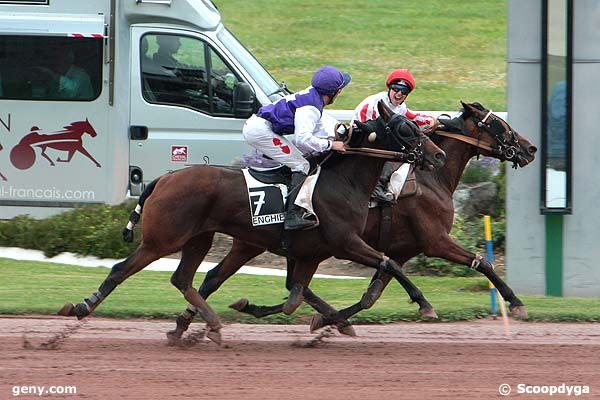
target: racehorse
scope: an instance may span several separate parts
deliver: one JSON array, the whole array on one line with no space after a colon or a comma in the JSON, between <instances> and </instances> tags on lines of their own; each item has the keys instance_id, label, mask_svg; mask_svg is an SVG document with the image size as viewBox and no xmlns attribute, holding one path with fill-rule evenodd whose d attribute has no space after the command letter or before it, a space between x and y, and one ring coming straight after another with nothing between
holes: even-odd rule
<instances>
[{"instance_id":1,"label":"racehorse","mask_svg":"<svg viewBox=\"0 0 600 400\"><path fill-rule=\"evenodd\" d=\"M359 238L367 219L369 195L377 181L386 159L409 159L429 168L442 167L446 155L412 123L380 103L380 118L362 126L363 131L353 134L344 153L335 154L323 163L313 198L313 206L321 222L315 229L290 233L291 239L285 249L282 243L283 224L252 226L247 190L242 172L238 169L208 166L195 166L165 175L149 184L140 198L137 209L143 210L142 241L132 255L115 265L97 291L76 306L70 303L65 304L58 314L83 318L91 313L118 285L156 259L178 251L182 252L181 261L170 282L183 293L185 299L197 308L209 327L208 338L220 344L221 323L218 316L192 286L193 276L211 246L215 232L225 233L242 241L274 252L293 256L300 272L303 265L314 265L314 259L322 254L333 254L339 258L351 260L378 269L381 263L394 274L400 267ZM293 276L288 308L295 309L302 301L302 289L309 284L307 275Z\"/></svg>"},{"instance_id":2,"label":"racehorse","mask_svg":"<svg viewBox=\"0 0 600 400\"><path fill-rule=\"evenodd\" d=\"M455 242L449 234L453 224L454 215L453 194L470 159L480 154L513 163L514 168L526 166L533 161L537 149L525 138L512 129L504 120L493 114L478 103L462 103L463 111L460 116L451 120L439 120L445 123L431 135L435 143L447 153L447 160L444 167L433 172L416 171L422 195L402 198L392 208L390 217L385 215L382 208L373 208L369 212L366 228L361 236L368 244L382 251L400 265L422 252L428 257L438 257L475 269L489 278L509 304L513 316L523 318L527 315L524 305L513 292L494 271L492 265L479 256L465 249ZM353 329L346 320L358 312L372 306L392 277L382 268L375 274L368 289L359 302L339 312L320 299L306 287L304 291L305 301L322 314L314 317L311 323L311 331L333 323L342 333L353 335ZM225 258L214 268L208 272L199 290L202 297L206 298L248 261L267 249L234 239L232 248ZM419 304L419 313L423 316L437 318L435 311L420 291L407 277L400 282L408 293L412 302ZM258 306L250 304L245 298L231 305L234 309L260 317L283 311L283 304L272 306ZM179 338L188 327L196 313L193 307L189 307L177 319L177 328L167 334L171 338ZM319 263L333 254L324 255L312 265L298 264L288 261L288 274L314 274ZM389 232L380 229L382 224L389 225Z\"/></svg>"},{"instance_id":3,"label":"racehorse","mask_svg":"<svg viewBox=\"0 0 600 400\"><path fill-rule=\"evenodd\" d=\"M36 156L33 147L37 147L41 149L41 154L52 166L56 165L53 161L46 153L47 148L64 151L68 151L66 159L57 158L56 162L70 162L76 152L80 152L91 160L98 167L102 167L85 148L83 145L82 136L86 133L92 137L96 137L97 133L86 117L86 121L76 121L64 127L64 130L49 134L38 134L38 127L32 127L30 133L23 137L15 147L11 150L10 157L12 164L19 169L28 169L34 164Z\"/></svg>"}]
</instances>

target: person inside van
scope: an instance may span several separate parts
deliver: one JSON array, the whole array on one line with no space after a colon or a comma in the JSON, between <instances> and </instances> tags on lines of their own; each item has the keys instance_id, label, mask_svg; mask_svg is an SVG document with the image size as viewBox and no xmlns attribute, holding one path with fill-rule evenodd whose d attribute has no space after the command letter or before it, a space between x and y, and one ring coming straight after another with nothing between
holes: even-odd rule
<instances>
[{"instance_id":1,"label":"person inside van","mask_svg":"<svg viewBox=\"0 0 600 400\"><path fill-rule=\"evenodd\" d=\"M154 54L152 59L155 64L168 70L183 69L190 68L186 64L182 63L173 56L178 53L181 46L180 38L172 35L159 35L155 38L159 47L156 53Z\"/></svg>"},{"instance_id":2,"label":"person inside van","mask_svg":"<svg viewBox=\"0 0 600 400\"><path fill-rule=\"evenodd\" d=\"M34 69L43 75L38 80L36 87L32 88L32 93L33 97L62 99L74 99L89 100L93 99L95 95L91 80L87 72L83 69L75 65L75 52L70 48L64 57L58 58L56 64L53 69L46 67L37 67ZM40 82L44 82L45 86L41 86Z\"/></svg>"},{"instance_id":3,"label":"person inside van","mask_svg":"<svg viewBox=\"0 0 600 400\"><path fill-rule=\"evenodd\" d=\"M303 149L309 149L316 154L333 150L344 152L344 142L326 138L322 121L324 107L333 103L342 90L351 80L350 76L331 66L325 66L316 71L311 80L311 86L302 91L291 94L272 104L265 105L246 121L242 131L244 139L263 155L290 168L292 173L289 195L287 201L287 210L284 222L284 229L289 230L308 229L316 226L317 222L313 215L293 203L309 171L309 162L304 158L303 154L292 142L298 143ZM294 140L288 140L285 136L295 134Z\"/></svg>"}]
</instances>

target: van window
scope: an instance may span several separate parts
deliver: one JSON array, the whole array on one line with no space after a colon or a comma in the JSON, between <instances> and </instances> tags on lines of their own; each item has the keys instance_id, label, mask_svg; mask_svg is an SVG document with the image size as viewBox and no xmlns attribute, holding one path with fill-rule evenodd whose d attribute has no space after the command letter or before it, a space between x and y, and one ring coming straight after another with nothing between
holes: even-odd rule
<instances>
[{"instance_id":1,"label":"van window","mask_svg":"<svg viewBox=\"0 0 600 400\"><path fill-rule=\"evenodd\" d=\"M228 116L233 117L233 90L240 81L238 77L218 53L205 42L199 39L182 36L157 34L147 34L142 37L140 45L142 86L142 94L145 100L151 103L175 105L187 107L217 116Z\"/></svg>"},{"instance_id":2,"label":"van window","mask_svg":"<svg viewBox=\"0 0 600 400\"><path fill-rule=\"evenodd\" d=\"M39 36L26 36L0 35L0 98L20 100L89 101L96 99L100 94L102 87L102 57L103 43L101 39L85 37Z\"/></svg>"}]
</instances>

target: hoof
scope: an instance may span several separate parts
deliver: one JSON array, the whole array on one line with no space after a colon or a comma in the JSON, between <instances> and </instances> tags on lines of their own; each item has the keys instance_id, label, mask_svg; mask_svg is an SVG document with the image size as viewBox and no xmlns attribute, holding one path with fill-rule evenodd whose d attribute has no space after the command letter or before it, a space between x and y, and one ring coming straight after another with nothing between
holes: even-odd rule
<instances>
[{"instance_id":1,"label":"hoof","mask_svg":"<svg viewBox=\"0 0 600 400\"><path fill-rule=\"evenodd\" d=\"M61 316L75 316L75 306L71 303L65 303L63 307L59 310L57 314Z\"/></svg>"},{"instance_id":2,"label":"hoof","mask_svg":"<svg viewBox=\"0 0 600 400\"><path fill-rule=\"evenodd\" d=\"M215 343L220 346L222 343L222 336L221 338L220 328L218 329L212 329L207 332L206 335L207 338Z\"/></svg>"},{"instance_id":3,"label":"hoof","mask_svg":"<svg viewBox=\"0 0 600 400\"><path fill-rule=\"evenodd\" d=\"M74 306L74 315L78 318L76 319L80 320L86 317L91 314L86 305L82 303L78 303L78 304Z\"/></svg>"},{"instance_id":4,"label":"hoof","mask_svg":"<svg viewBox=\"0 0 600 400\"><path fill-rule=\"evenodd\" d=\"M529 316L524 305L520 306L510 307L511 314L514 318L521 319L525 319Z\"/></svg>"},{"instance_id":5,"label":"hoof","mask_svg":"<svg viewBox=\"0 0 600 400\"><path fill-rule=\"evenodd\" d=\"M291 315L302 303L304 299L303 294L303 288L301 284L296 283L293 287L287 300L284 304L282 308L282 312L287 315Z\"/></svg>"},{"instance_id":6,"label":"hoof","mask_svg":"<svg viewBox=\"0 0 600 400\"><path fill-rule=\"evenodd\" d=\"M182 341L181 342L181 338L182 332L178 332L177 330L174 330L167 332L166 335L168 342L168 346L180 346Z\"/></svg>"},{"instance_id":7,"label":"hoof","mask_svg":"<svg viewBox=\"0 0 600 400\"><path fill-rule=\"evenodd\" d=\"M310 327L310 331L311 333L326 326L325 321L322 315L319 314L315 315L311 318Z\"/></svg>"},{"instance_id":8,"label":"hoof","mask_svg":"<svg viewBox=\"0 0 600 400\"><path fill-rule=\"evenodd\" d=\"M369 286L367 290L363 295L360 301L360 304L363 309L368 309L372 307L381 295L384 287L383 282L379 279L375 279Z\"/></svg>"},{"instance_id":9,"label":"hoof","mask_svg":"<svg viewBox=\"0 0 600 400\"><path fill-rule=\"evenodd\" d=\"M419 313L421 317L424 317L432 319L439 319L438 315L437 314L432 307L427 309L419 309Z\"/></svg>"},{"instance_id":10,"label":"hoof","mask_svg":"<svg viewBox=\"0 0 600 400\"><path fill-rule=\"evenodd\" d=\"M352 337L356 337L357 335L352 325L344 325L346 326L337 327L337 329L341 334L346 335Z\"/></svg>"},{"instance_id":11,"label":"hoof","mask_svg":"<svg viewBox=\"0 0 600 400\"><path fill-rule=\"evenodd\" d=\"M231 304L228 307L240 312L247 307L249 303L248 299L243 298Z\"/></svg>"}]
</instances>

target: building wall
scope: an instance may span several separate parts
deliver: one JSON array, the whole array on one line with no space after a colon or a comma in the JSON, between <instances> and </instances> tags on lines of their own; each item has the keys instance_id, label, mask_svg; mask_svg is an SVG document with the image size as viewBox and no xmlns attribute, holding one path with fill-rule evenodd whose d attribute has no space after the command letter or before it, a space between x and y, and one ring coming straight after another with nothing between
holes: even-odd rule
<instances>
[{"instance_id":1,"label":"building wall","mask_svg":"<svg viewBox=\"0 0 600 400\"><path fill-rule=\"evenodd\" d=\"M573 173L572 177L573 187L572 196L573 214L563 216L563 296L600 296L600 176L600 118L598 111L600 100L600 0L578 0L573 2L574 34L572 145ZM540 214L541 164L539 157L533 164L522 170L510 170L507 174L507 249L506 260L508 284L518 293L546 294L546 235L545 226L546 216ZM508 25L508 114L510 125L541 147L541 0L509 0Z\"/></svg>"}]
</instances>

